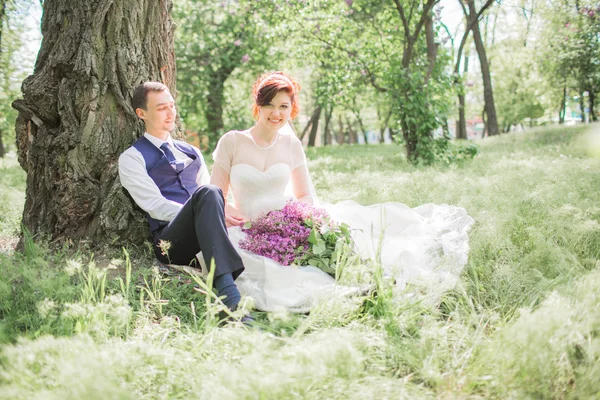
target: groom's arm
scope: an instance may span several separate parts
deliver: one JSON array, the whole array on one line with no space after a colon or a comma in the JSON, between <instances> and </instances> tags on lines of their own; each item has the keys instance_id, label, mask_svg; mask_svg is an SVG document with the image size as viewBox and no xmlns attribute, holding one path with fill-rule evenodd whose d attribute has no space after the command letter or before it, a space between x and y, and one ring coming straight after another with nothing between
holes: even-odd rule
<instances>
[{"instance_id":1,"label":"groom's arm","mask_svg":"<svg viewBox=\"0 0 600 400\"><path fill-rule=\"evenodd\" d=\"M119 156L119 175L122 186L127 190L133 199L140 208L148 213L152 218L163 221L171 221L182 208L182 204L167 199L163 197L158 187L150 177L147 172L145 162L140 152L132 146Z\"/></svg>"},{"instance_id":2,"label":"groom's arm","mask_svg":"<svg viewBox=\"0 0 600 400\"><path fill-rule=\"evenodd\" d=\"M206 185L210 183L210 174L204 159L203 156L198 148L194 147L194 149L198 156L199 160L201 163L201 167L199 171L196 179L198 186L202 186Z\"/></svg>"}]
</instances>

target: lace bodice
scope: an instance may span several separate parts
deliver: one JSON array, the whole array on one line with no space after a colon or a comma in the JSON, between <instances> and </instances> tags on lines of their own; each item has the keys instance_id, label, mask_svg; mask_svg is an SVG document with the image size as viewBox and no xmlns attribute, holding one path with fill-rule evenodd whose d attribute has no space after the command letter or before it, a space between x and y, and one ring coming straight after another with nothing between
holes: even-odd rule
<instances>
[{"instance_id":1,"label":"lace bodice","mask_svg":"<svg viewBox=\"0 0 600 400\"><path fill-rule=\"evenodd\" d=\"M213 154L214 162L211 183L220 187L223 191L226 198L230 188L233 200L233 206L248 218L255 218L262 214L271 210L283 207L287 199L294 198L306 201L312 201L311 187L304 152L300 141L291 133L279 133L271 145L267 147L261 147L256 144L249 131L230 131L221 138Z\"/></svg>"}]
</instances>

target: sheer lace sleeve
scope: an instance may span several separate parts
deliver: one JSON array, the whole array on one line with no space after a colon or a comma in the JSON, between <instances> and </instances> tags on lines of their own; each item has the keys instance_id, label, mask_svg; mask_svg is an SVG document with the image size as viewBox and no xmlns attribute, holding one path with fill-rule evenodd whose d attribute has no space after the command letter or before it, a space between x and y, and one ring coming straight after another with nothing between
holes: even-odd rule
<instances>
[{"instance_id":1,"label":"sheer lace sleeve","mask_svg":"<svg viewBox=\"0 0 600 400\"><path fill-rule=\"evenodd\" d=\"M214 163L210 181L211 184L216 185L221 188L225 199L227 199L230 181L230 174L235 147L235 138L232 132L230 132L221 137L213 154Z\"/></svg>"},{"instance_id":2,"label":"sheer lace sleeve","mask_svg":"<svg viewBox=\"0 0 600 400\"><path fill-rule=\"evenodd\" d=\"M291 173L291 180L294 197L298 200L313 203L315 199L314 196L315 195L314 190L307 166L305 154L300 141L295 137L293 137L290 147Z\"/></svg>"}]
</instances>

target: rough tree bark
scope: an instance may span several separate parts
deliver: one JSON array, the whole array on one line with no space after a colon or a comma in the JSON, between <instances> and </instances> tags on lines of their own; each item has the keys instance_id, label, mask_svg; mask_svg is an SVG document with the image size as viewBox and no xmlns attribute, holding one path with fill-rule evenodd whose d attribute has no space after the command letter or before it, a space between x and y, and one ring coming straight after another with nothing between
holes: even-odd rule
<instances>
[{"instance_id":1,"label":"rough tree bark","mask_svg":"<svg viewBox=\"0 0 600 400\"><path fill-rule=\"evenodd\" d=\"M96 243L141 243L148 235L147 226L142 215L119 184L117 164L119 154L143 133L143 126L136 116L130 104L133 89L141 82L149 80L163 81L175 94L175 62L173 46L173 23L170 17L171 0L46 0L43 4L42 30L43 38L33 74L22 83L23 98L12 103L19 112L16 125L19 162L27 173L27 190L23 221L25 228L31 232L55 239L89 239Z\"/></svg>"}]
</instances>

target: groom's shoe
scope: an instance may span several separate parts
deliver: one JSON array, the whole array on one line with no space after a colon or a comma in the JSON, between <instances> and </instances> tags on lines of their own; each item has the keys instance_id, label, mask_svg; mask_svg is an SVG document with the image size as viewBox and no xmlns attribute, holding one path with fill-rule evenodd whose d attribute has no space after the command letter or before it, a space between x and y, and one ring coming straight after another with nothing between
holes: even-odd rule
<instances>
[{"instance_id":1,"label":"groom's shoe","mask_svg":"<svg viewBox=\"0 0 600 400\"><path fill-rule=\"evenodd\" d=\"M243 316L242 316L239 321L245 326L250 328L254 328L257 327L257 322L251 314L247 314ZM219 312L219 318L222 322L223 324L227 324L227 323L236 321L236 319L230 316L227 312L223 311ZM235 307L231 312L235 311Z\"/></svg>"}]
</instances>

